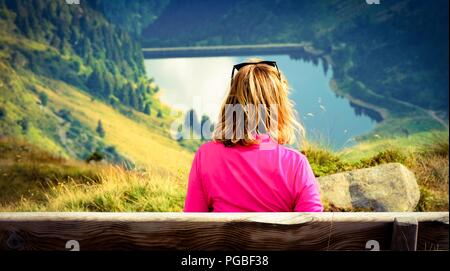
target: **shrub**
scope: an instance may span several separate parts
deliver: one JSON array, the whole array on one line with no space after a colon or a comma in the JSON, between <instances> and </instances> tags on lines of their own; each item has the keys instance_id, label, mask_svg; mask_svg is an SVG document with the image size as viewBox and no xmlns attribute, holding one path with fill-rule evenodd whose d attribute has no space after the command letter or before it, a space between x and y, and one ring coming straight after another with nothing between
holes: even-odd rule
<instances>
[{"instance_id":1,"label":"shrub","mask_svg":"<svg viewBox=\"0 0 450 271\"><path fill-rule=\"evenodd\" d=\"M449 155L449 136L440 136L437 134L435 134L430 141L430 143L424 145L421 150L422 155L429 156L439 156L444 157Z\"/></svg>"},{"instance_id":2,"label":"shrub","mask_svg":"<svg viewBox=\"0 0 450 271\"><path fill-rule=\"evenodd\" d=\"M160 118L164 117L163 116L163 114L161 110L159 109L157 113L157 117Z\"/></svg>"},{"instance_id":3,"label":"shrub","mask_svg":"<svg viewBox=\"0 0 450 271\"><path fill-rule=\"evenodd\" d=\"M97 161L102 161L104 159L104 155L98 151L93 152L91 155L90 154L86 160L87 164L88 163L92 161L99 162Z\"/></svg>"},{"instance_id":4,"label":"shrub","mask_svg":"<svg viewBox=\"0 0 450 271\"><path fill-rule=\"evenodd\" d=\"M437 196L433 191L425 187L421 186L420 189L420 198L418 203L415 209L415 211L421 212L434 211L440 210L443 211L448 211L448 200L446 201L444 197Z\"/></svg>"},{"instance_id":5,"label":"shrub","mask_svg":"<svg viewBox=\"0 0 450 271\"><path fill-rule=\"evenodd\" d=\"M21 128L23 133L27 133L29 130L29 122L27 118L22 118L21 120L17 121L17 123Z\"/></svg>"},{"instance_id":6,"label":"shrub","mask_svg":"<svg viewBox=\"0 0 450 271\"><path fill-rule=\"evenodd\" d=\"M360 167L370 167L386 163L390 163L395 162L402 163L404 164L407 160L407 156L401 151L397 149L389 149L382 151L370 158L361 160L360 164L361 163Z\"/></svg>"},{"instance_id":7,"label":"shrub","mask_svg":"<svg viewBox=\"0 0 450 271\"><path fill-rule=\"evenodd\" d=\"M46 93L42 92L40 92L39 95L39 99L41 103L41 105L45 107L48 103L48 95Z\"/></svg>"},{"instance_id":8,"label":"shrub","mask_svg":"<svg viewBox=\"0 0 450 271\"><path fill-rule=\"evenodd\" d=\"M145 114L150 115L151 115L151 108L149 103L148 102L145 106L144 111Z\"/></svg>"},{"instance_id":9,"label":"shrub","mask_svg":"<svg viewBox=\"0 0 450 271\"><path fill-rule=\"evenodd\" d=\"M338 172L350 170L352 169L352 165L341 160L338 156L327 150L316 146L310 145L304 149L303 154L305 154L313 170L314 174L318 177L336 173Z\"/></svg>"},{"instance_id":10,"label":"shrub","mask_svg":"<svg viewBox=\"0 0 450 271\"><path fill-rule=\"evenodd\" d=\"M4 107L0 107L0 120L4 119L6 117L7 113L6 109Z\"/></svg>"},{"instance_id":11,"label":"shrub","mask_svg":"<svg viewBox=\"0 0 450 271\"><path fill-rule=\"evenodd\" d=\"M69 122L73 121L73 118L71 114L71 111L67 109L60 109L58 112L58 116L59 116L66 121Z\"/></svg>"}]
</instances>

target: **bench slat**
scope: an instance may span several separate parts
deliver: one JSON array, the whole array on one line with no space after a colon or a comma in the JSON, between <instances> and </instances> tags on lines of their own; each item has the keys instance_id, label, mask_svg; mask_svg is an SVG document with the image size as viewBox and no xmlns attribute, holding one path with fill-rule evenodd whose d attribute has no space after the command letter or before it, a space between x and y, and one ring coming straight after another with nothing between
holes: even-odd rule
<instances>
[{"instance_id":1,"label":"bench slat","mask_svg":"<svg viewBox=\"0 0 450 271\"><path fill-rule=\"evenodd\" d=\"M367 242L376 242L380 250L407 249L394 243L395 232L394 221L400 226L399 221L417 220L417 237L415 241L418 250L448 250L448 213L442 212L431 213L220 213L49 213L0 213L0 250L66 250L66 243L70 240L77 241L81 250L273 250L366 250ZM408 242L408 249L415 247Z\"/></svg>"}]
</instances>

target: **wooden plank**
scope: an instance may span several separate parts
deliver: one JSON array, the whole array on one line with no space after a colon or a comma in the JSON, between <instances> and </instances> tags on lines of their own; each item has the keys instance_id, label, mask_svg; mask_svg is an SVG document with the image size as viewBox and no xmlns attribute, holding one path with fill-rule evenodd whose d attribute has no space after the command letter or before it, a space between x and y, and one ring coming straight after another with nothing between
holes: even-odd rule
<instances>
[{"instance_id":1,"label":"wooden plank","mask_svg":"<svg viewBox=\"0 0 450 271\"><path fill-rule=\"evenodd\" d=\"M284 224L294 224L306 222L316 222L321 221L328 222L332 221L339 222L375 222L373 221L394 223L395 218L410 217L415 218L420 222L431 222L435 221L445 224L449 224L449 212L334 212L312 213L266 213L262 212L256 213L192 213L170 212L4 212L0 212L0 221L21 221L76 220L105 221L109 220L120 221L185 221L212 222L254 222Z\"/></svg>"},{"instance_id":2,"label":"wooden plank","mask_svg":"<svg viewBox=\"0 0 450 271\"><path fill-rule=\"evenodd\" d=\"M416 218L412 217L401 217L399 218L395 218L393 225L393 229L391 246L391 250L398 251L417 251L418 226L418 222Z\"/></svg>"},{"instance_id":3,"label":"wooden plank","mask_svg":"<svg viewBox=\"0 0 450 271\"><path fill-rule=\"evenodd\" d=\"M420 225L426 222L426 231L419 231L419 248L423 248L424 242L433 242L435 247L448 250L448 213L0 213L0 250L66 250L66 243L71 240L77 241L81 250L257 250L366 250L366 243L371 240L377 241L381 250L390 249L394 218L414 217ZM420 240L422 235L426 240Z\"/></svg>"},{"instance_id":4,"label":"wooden plank","mask_svg":"<svg viewBox=\"0 0 450 271\"><path fill-rule=\"evenodd\" d=\"M436 223L435 221L425 222L419 222L418 236L418 240L417 249L420 250L449 250L449 237L448 230L449 232L448 224L442 223Z\"/></svg>"}]
</instances>

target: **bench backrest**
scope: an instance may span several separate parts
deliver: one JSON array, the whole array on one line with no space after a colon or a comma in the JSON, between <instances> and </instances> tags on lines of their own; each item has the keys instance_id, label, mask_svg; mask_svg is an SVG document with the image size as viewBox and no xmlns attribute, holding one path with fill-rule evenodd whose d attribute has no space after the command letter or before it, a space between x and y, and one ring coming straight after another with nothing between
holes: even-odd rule
<instances>
[{"instance_id":1,"label":"bench backrest","mask_svg":"<svg viewBox=\"0 0 450 271\"><path fill-rule=\"evenodd\" d=\"M448 250L449 234L448 230L449 214L445 212L416 213L201 213L37 213L0 213L0 250L275 250L432 250Z\"/></svg>"}]
</instances>

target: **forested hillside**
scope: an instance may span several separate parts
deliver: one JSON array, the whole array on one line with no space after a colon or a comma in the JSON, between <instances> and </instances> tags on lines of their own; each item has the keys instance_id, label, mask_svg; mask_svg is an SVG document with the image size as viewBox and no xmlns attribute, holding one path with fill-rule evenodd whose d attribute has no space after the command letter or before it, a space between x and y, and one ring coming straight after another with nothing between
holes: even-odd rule
<instances>
[{"instance_id":1,"label":"forested hillside","mask_svg":"<svg viewBox=\"0 0 450 271\"><path fill-rule=\"evenodd\" d=\"M143 111L152 91L145 76L140 45L126 32L112 24L100 13L87 4L95 6L95 1L80 5L68 5L61 1L9 1L1 0L0 5L2 12L2 23L6 25L5 29L12 35L23 37L41 43L48 47L41 51L24 48L13 43L13 41L3 43L3 50L11 52L11 57L7 60L15 66L20 66L39 74L62 80L85 90L97 97L114 102L119 102L132 107L138 110Z\"/></svg>"},{"instance_id":2,"label":"forested hillside","mask_svg":"<svg viewBox=\"0 0 450 271\"><path fill-rule=\"evenodd\" d=\"M91 2L95 8L103 14L114 24L122 28L130 34L138 38L144 28L151 24L155 21L168 5L170 0L135 0L133 1L125 0L105 1L97 0Z\"/></svg>"},{"instance_id":3,"label":"forested hillside","mask_svg":"<svg viewBox=\"0 0 450 271\"><path fill-rule=\"evenodd\" d=\"M60 93L59 98L71 99L63 96L63 88L71 88L87 93L93 102L98 100L111 106L129 118L135 119L138 112L149 117L148 122L154 126L153 130L161 134L167 133L169 109L162 106L156 96L158 88L145 73L140 45L136 39L123 28L112 23L102 12L102 1L87 1L80 5L68 5L64 1L0 0L0 136L24 137L31 142L44 145L47 149L65 156L87 159L91 156L98 159L105 158L111 162L133 164L130 160L119 153L114 145L107 141L109 120L99 118L89 122L83 121L77 113L52 97L52 93Z\"/></svg>"}]
</instances>

